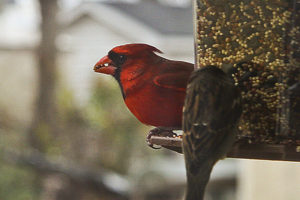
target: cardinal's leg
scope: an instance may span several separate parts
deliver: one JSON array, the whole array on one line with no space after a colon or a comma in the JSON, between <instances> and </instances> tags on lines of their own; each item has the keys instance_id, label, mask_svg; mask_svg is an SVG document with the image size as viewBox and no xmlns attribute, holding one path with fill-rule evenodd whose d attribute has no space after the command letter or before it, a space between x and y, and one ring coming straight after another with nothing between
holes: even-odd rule
<instances>
[{"instance_id":1,"label":"cardinal's leg","mask_svg":"<svg viewBox=\"0 0 300 200\"><path fill-rule=\"evenodd\" d=\"M158 128L155 128L149 131L148 136L147 134L147 139L146 139L148 146L154 149L160 149L160 147L154 147L154 146L151 141L151 137L153 136L168 137L177 137L177 134L175 133L171 130L160 128L156 127Z\"/></svg>"}]
</instances>

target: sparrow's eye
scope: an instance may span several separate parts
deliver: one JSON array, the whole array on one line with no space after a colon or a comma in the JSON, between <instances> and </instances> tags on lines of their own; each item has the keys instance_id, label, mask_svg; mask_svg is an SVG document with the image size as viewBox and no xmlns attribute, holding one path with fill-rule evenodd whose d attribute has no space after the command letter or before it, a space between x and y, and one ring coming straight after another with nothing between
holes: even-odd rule
<instances>
[{"instance_id":1,"label":"sparrow's eye","mask_svg":"<svg viewBox=\"0 0 300 200\"><path fill-rule=\"evenodd\" d=\"M123 64L126 60L127 59L126 55L116 53L112 51L110 51L108 55L108 56L115 64L115 65L119 66Z\"/></svg>"}]
</instances>

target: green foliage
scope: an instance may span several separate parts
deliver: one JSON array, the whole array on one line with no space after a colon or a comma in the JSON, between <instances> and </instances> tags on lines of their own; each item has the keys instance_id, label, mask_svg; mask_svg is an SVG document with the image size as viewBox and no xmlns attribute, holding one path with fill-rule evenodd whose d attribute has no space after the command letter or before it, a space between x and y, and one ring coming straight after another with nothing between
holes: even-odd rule
<instances>
[{"instance_id":1,"label":"green foliage","mask_svg":"<svg viewBox=\"0 0 300 200\"><path fill-rule=\"evenodd\" d=\"M29 145L25 142L26 140L26 136L19 126L10 126L15 122L13 118L9 118L11 121L7 123L1 123L0 134L0 189L0 200L33 200L38 199L38 191L36 187L35 173L28 168L19 167L11 163L7 163L7 160L11 160L7 156L4 150L12 151L18 149L17 151L26 151ZM7 114L3 116L1 112L0 118L4 118Z\"/></svg>"},{"instance_id":2,"label":"green foliage","mask_svg":"<svg viewBox=\"0 0 300 200\"><path fill-rule=\"evenodd\" d=\"M122 173L125 173L130 163L130 158L135 145L141 143L145 144L145 135L142 129L145 128L129 111L124 103L120 89L116 82L101 79L98 81L91 98L91 101L87 108L86 113L92 127L99 130L101 139L100 145L102 150L100 155L101 164Z\"/></svg>"},{"instance_id":3,"label":"green foliage","mask_svg":"<svg viewBox=\"0 0 300 200\"><path fill-rule=\"evenodd\" d=\"M57 120L59 129L58 133L52 133L46 124L39 124L36 129L40 140L45 146L45 152L46 156L62 157L87 166L96 169L100 167L107 168L126 175L132 164L136 170L136 163L145 163L149 156L149 152L156 155L160 152L155 152L146 146L145 139L147 131L150 128L141 124L129 111L124 103L120 89L115 81L100 78L95 85L90 100L86 106L81 108L77 106L72 93L63 83L57 92L57 110L59 118ZM0 200L34 200L39 198L39 193L42 188L38 186L37 177L32 168L22 168L15 164L7 164L7 160L0 157ZM2 149L15 150L17 152L30 151L30 145L24 126L21 126L12 119L8 120L9 124L5 125L4 120L8 116L0 114L0 154Z\"/></svg>"},{"instance_id":4,"label":"green foliage","mask_svg":"<svg viewBox=\"0 0 300 200\"><path fill-rule=\"evenodd\" d=\"M7 200L32 200L37 199L38 192L36 190L33 186L35 185L34 182L34 177L35 177L31 171L25 168L19 168L10 166L12 165L7 165L3 163L0 160L0 199Z\"/></svg>"}]
</instances>

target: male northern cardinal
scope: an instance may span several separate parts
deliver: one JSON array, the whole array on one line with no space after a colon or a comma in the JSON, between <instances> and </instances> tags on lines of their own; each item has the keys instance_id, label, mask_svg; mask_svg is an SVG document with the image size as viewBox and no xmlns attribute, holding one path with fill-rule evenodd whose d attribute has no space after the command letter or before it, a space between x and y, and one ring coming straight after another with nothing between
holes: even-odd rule
<instances>
[{"instance_id":1,"label":"male northern cardinal","mask_svg":"<svg viewBox=\"0 0 300 200\"><path fill-rule=\"evenodd\" d=\"M124 100L128 108L135 116L138 120L147 125L158 127L150 131L148 138L152 135L163 133L174 134L172 130L181 129L182 119L182 110L188 78L193 70L194 65L190 63L179 61L169 60L157 55L156 53L163 53L155 47L145 44L125 44L127 45L118 46L109 51L108 54L98 61L94 67L94 71L101 73L112 75L118 82L120 86Z\"/></svg>"},{"instance_id":2,"label":"male northern cardinal","mask_svg":"<svg viewBox=\"0 0 300 200\"><path fill-rule=\"evenodd\" d=\"M235 140L237 125L241 115L242 107L240 91L233 83L232 79L220 69L214 66L208 66L192 73L187 88L187 92L183 112L183 150L185 158L187 178L187 183L186 200L202 200L203 198L205 187L208 182L212 168L217 161L225 156Z\"/></svg>"}]
</instances>

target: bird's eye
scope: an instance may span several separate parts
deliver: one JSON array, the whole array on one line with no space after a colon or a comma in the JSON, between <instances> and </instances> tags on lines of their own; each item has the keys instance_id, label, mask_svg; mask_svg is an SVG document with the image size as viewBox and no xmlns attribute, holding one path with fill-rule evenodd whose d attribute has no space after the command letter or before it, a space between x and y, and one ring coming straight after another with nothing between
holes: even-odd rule
<instances>
[{"instance_id":1,"label":"bird's eye","mask_svg":"<svg viewBox=\"0 0 300 200\"><path fill-rule=\"evenodd\" d=\"M119 54L118 57L118 62L119 64L123 64L126 60L126 56L124 55Z\"/></svg>"},{"instance_id":2,"label":"bird's eye","mask_svg":"<svg viewBox=\"0 0 300 200\"><path fill-rule=\"evenodd\" d=\"M114 51L110 51L108 55L108 57L117 65L115 66L119 66L121 65L126 61L127 57L126 55L115 53Z\"/></svg>"}]
</instances>

